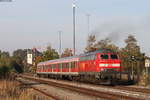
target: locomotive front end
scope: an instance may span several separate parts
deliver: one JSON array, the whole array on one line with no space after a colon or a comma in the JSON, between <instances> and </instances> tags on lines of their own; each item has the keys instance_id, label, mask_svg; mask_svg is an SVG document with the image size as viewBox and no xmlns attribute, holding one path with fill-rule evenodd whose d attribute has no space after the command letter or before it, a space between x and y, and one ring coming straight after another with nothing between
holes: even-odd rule
<instances>
[{"instance_id":1,"label":"locomotive front end","mask_svg":"<svg viewBox=\"0 0 150 100\"><path fill-rule=\"evenodd\" d=\"M99 57L98 66L100 74L99 77L101 79L112 81L121 79L121 61L116 53L110 52L108 53L99 53L98 55Z\"/></svg>"}]
</instances>

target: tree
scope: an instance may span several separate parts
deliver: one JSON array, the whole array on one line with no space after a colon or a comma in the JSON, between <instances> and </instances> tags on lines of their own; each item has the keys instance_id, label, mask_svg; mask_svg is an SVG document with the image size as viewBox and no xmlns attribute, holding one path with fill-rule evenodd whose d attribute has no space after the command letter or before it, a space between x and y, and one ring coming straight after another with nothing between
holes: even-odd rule
<instances>
[{"instance_id":1,"label":"tree","mask_svg":"<svg viewBox=\"0 0 150 100\"><path fill-rule=\"evenodd\" d=\"M87 43L87 47L86 45L85 52L87 52L94 51L96 48L95 49L94 45L96 41L96 36L94 35L90 35L88 38Z\"/></svg>"},{"instance_id":2,"label":"tree","mask_svg":"<svg viewBox=\"0 0 150 100\"><path fill-rule=\"evenodd\" d=\"M10 53L6 52L2 51L4 52L0 51L0 76L2 77L6 77L9 72L10 72L12 68L11 69L10 63L11 57L10 59L9 54Z\"/></svg>"},{"instance_id":3,"label":"tree","mask_svg":"<svg viewBox=\"0 0 150 100\"><path fill-rule=\"evenodd\" d=\"M47 50L43 52L43 58L42 56L43 61L55 59L59 58L59 56L58 52L49 45L48 47L47 45Z\"/></svg>"},{"instance_id":4,"label":"tree","mask_svg":"<svg viewBox=\"0 0 150 100\"><path fill-rule=\"evenodd\" d=\"M6 77L6 76L10 71L9 67L4 65L0 67L0 77Z\"/></svg>"},{"instance_id":5,"label":"tree","mask_svg":"<svg viewBox=\"0 0 150 100\"><path fill-rule=\"evenodd\" d=\"M0 52L1 54L0 53L1 57L10 57L9 52L2 51L4 52Z\"/></svg>"},{"instance_id":6,"label":"tree","mask_svg":"<svg viewBox=\"0 0 150 100\"><path fill-rule=\"evenodd\" d=\"M13 56L16 57L20 57L22 61L23 60L27 57L27 49L17 49L19 50L15 50L13 53Z\"/></svg>"},{"instance_id":7,"label":"tree","mask_svg":"<svg viewBox=\"0 0 150 100\"><path fill-rule=\"evenodd\" d=\"M21 58L22 57L17 56L13 56L11 59L10 65L12 66L15 72L22 73L24 68L23 62ZM25 67L26 67L26 66L25 65Z\"/></svg>"},{"instance_id":8,"label":"tree","mask_svg":"<svg viewBox=\"0 0 150 100\"><path fill-rule=\"evenodd\" d=\"M119 51L119 47L118 47L114 44L112 44L110 39L108 39L108 38L97 41L96 38L96 36L94 35L90 35L88 38L87 44L88 43L86 48L85 49L86 52L88 52L96 50L103 48L105 48L113 50L117 52Z\"/></svg>"},{"instance_id":9,"label":"tree","mask_svg":"<svg viewBox=\"0 0 150 100\"><path fill-rule=\"evenodd\" d=\"M72 51L72 50L68 48L67 47L61 55L61 57L66 57L73 56Z\"/></svg>"},{"instance_id":10,"label":"tree","mask_svg":"<svg viewBox=\"0 0 150 100\"><path fill-rule=\"evenodd\" d=\"M138 70L142 70L143 68L139 66L142 64L142 63L144 59L144 55L145 54L141 53L140 48L141 47L137 45L137 41L135 37L133 35L129 35L127 39L125 39L126 46L120 50L120 56L122 60L122 65L123 65L125 69L123 70L131 70L135 72L136 75L138 72Z\"/></svg>"}]
</instances>

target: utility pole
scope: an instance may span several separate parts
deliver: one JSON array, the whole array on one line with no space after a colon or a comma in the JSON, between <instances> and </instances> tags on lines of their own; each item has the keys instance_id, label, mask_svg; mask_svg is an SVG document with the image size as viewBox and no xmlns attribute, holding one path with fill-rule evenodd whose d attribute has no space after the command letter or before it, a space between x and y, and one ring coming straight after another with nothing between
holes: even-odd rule
<instances>
[{"instance_id":1,"label":"utility pole","mask_svg":"<svg viewBox=\"0 0 150 100\"><path fill-rule=\"evenodd\" d=\"M59 31L59 55L61 59L61 35L62 31Z\"/></svg>"},{"instance_id":2,"label":"utility pole","mask_svg":"<svg viewBox=\"0 0 150 100\"><path fill-rule=\"evenodd\" d=\"M75 24L75 8L76 10L75 4L75 0L73 0L72 9L73 7L73 55L75 55L76 48L75 43L75 27L76 29Z\"/></svg>"}]
</instances>

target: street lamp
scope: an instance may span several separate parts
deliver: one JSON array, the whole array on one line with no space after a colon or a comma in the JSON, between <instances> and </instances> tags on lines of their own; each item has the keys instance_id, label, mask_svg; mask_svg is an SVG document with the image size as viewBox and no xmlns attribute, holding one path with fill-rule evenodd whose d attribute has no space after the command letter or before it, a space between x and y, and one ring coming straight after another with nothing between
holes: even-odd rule
<instances>
[{"instance_id":1,"label":"street lamp","mask_svg":"<svg viewBox=\"0 0 150 100\"><path fill-rule=\"evenodd\" d=\"M59 53L61 59L61 35L62 31L59 31Z\"/></svg>"},{"instance_id":2,"label":"street lamp","mask_svg":"<svg viewBox=\"0 0 150 100\"><path fill-rule=\"evenodd\" d=\"M76 7L75 4L75 0L73 0L72 9L73 7L73 55L75 55L76 48L75 47L75 11Z\"/></svg>"}]
</instances>

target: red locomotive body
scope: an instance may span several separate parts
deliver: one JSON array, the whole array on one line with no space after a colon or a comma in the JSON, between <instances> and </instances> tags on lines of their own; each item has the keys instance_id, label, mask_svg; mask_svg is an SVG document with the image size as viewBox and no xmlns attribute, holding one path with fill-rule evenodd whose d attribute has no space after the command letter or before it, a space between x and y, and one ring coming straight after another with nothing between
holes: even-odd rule
<instances>
[{"instance_id":1,"label":"red locomotive body","mask_svg":"<svg viewBox=\"0 0 150 100\"><path fill-rule=\"evenodd\" d=\"M58 77L56 76L62 77L63 76L72 78L73 77L78 77L83 78L92 76L93 79L93 77L96 79L106 79L111 78L115 76L115 77L120 73L121 69L121 62L117 54L112 51L108 49L101 49L96 51L87 53L77 56L68 57L54 60L51 60L39 63L37 66L37 75L46 75L53 76Z\"/></svg>"}]
</instances>

